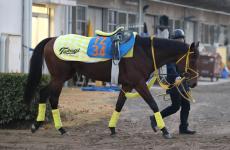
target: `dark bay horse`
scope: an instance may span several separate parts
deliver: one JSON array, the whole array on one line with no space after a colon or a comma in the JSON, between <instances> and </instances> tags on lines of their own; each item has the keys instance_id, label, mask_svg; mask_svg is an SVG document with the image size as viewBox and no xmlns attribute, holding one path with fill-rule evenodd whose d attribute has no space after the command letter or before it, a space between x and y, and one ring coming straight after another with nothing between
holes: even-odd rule
<instances>
[{"instance_id":1,"label":"dark bay horse","mask_svg":"<svg viewBox=\"0 0 230 150\"><path fill-rule=\"evenodd\" d=\"M47 86L40 90L40 95L38 113L35 123L32 124L31 131L34 132L41 126L45 118L46 101L49 100L52 108L52 112L54 120L55 128L62 134L67 133L62 126L58 105L59 96L61 92L64 82L71 78L76 72L80 73L92 79L108 82L111 82L111 72L112 60L94 63L88 63L73 61L64 61L58 58L54 53L53 46L56 38L47 38L40 42L36 47L33 53L30 64L30 68L27 83L25 88L24 99L27 104L31 102L42 75L42 70L43 60L44 58L51 76L51 81ZM190 51L189 60L189 67L197 71L197 56L199 55L197 42L190 45L180 42L166 39L154 38L153 40L149 37L141 37L137 35L135 40L133 58L122 58L119 65L119 82L122 86L123 91L129 92L135 89L141 96L153 111L156 118L157 124L163 133L163 137L170 138L170 135L166 128L163 120L159 112L158 106L151 94L146 84L146 82L154 70L151 44L153 45L155 50L155 59L157 67L158 68L166 64L175 62L185 55L188 55L188 51ZM126 100L124 92L120 92L114 112L109 123L109 127L111 131L114 135L117 121L121 110ZM185 58L177 65L181 73L181 77L185 72ZM195 87L198 79L193 79L189 81L191 87Z\"/></svg>"}]
</instances>

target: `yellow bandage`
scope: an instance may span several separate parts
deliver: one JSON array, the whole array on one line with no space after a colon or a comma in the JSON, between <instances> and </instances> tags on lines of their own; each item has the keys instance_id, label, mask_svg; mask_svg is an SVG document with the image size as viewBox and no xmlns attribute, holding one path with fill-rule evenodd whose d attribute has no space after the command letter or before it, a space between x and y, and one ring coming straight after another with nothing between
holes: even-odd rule
<instances>
[{"instance_id":1,"label":"yellow bandage","mask_svg":"<svg viewBox=\"0 0 230 150\"><path fill-rule=\"evenodd\" d=\"M44 121L45 119L46 105L47 104L39 104L38 111L38 113L36 121Z\"/></svg>"},{"instance_id":2,"label":"yellow bandage","mask_svg":"<svg viewBox=\"0 0 230 150\"><path fill-rule=\"evenodd\" d=\"M154 114L158 128L162 129L163 128L165 127L165 124L160 112L158 112L154 113Z\"/></svg>"},{"instance_id":3,"label":"yellow bandage","mask_svg":"<svg viewBox=\"0 0 230 150\"><path fill-rule=\"evenodd\" d=\"M54 121L55 127L57 130L61 128L62 126L62 122L61 121L59 109L55 109L51 111L53 112L52 113Z\"/></svg>"},{"instance_id":4,"label":"yellow bandage","mask_svg":"<svg viewBox=\"0 0 230 150\"><path fill-rule=\"evenodd\" d=\"M109 122L109 127L116 127L116 125L120 115L120 112L114 111Z\"/></svg>"}]
</instances>

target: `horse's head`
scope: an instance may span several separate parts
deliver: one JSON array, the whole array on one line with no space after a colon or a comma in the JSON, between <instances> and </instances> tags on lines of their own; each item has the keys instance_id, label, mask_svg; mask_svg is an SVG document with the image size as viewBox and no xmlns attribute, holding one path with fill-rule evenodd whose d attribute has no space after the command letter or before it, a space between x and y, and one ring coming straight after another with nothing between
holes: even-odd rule
<instances>
[{"instance_id":1,"label":"horse's head","mask_svg":"<svg viewBox=\"0 0 230 150\"><path fill-rule=\"evenodd\" d=\"M187 53L178 60L176 64L177 64L178 70L179 70L182 77L185 77L190 87L193 88L197 85L198 76L197 69L199 53L198 46L199 48L199 42L193 42L190 46Z\"/></svg>"}]
</instances>

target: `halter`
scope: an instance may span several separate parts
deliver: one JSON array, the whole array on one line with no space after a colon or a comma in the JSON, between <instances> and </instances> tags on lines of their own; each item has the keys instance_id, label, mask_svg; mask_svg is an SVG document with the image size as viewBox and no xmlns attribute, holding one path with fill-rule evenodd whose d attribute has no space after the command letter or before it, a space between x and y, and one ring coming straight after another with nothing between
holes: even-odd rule
<instances>
[{"instance_id":1,"label":"halter","mask_svg":"<svg viewBox=\"0 0 230 150\"><path fill-rule=\"evenodd\" d=\"M194 53L195 52L190 52L190 48L189 48L187 53L185 54L180 58L176 61L176 65L177 64L186 57L185 72L183 73L188 73L188 70L192 71L195 75L194 77L188 79L184 77L182 77L179 81L179 83L175 83L171 84L166 81L166 84L161 81L157 67L156 62L155 56L155 52L153 44L153 40L154 36L151 36L151 47L153 62L153 66L155 71L154 72L147 85L149 89L152 87L156 80L157 80L159 84L162 88L166 90L170 89L174 87L176 87L181 96L187 100L195 102L193 101L195 101L193 97L191 96L191 92L187 92L184 87L183 84L180 84L185 80L187 80L188 81L198 77L199 76L198 72L197 72L189 67L189 58L190 54ZM136 91L135 93L129 92L125 92L121 87L121 91L124 92L126 97L129 98L136 98L140 96ZM180 91L179 86L181 86L183 90L183 93ZM183 94L184 92L185 94L185 95Z\"/></svg>"},{"instance_id":2,"label":"halter","mask_svg":"<svg viewBox=\"0 0 230 150\"><path fill-rule=\"evenodd\" d=\"M187 82L188 81L198 77L199 75L199 73L193 69L189 67L189 58L190 54L193 54L195 52L190 52L190 47L188 51L186 54L185 54L180 58L176 61L176 65L177 64L186 57L185 72L183 73L188 73L188 69L189 70L195 74L195 76L191 78L187 79L186 77Z\"/></svg>"}]
</instances>

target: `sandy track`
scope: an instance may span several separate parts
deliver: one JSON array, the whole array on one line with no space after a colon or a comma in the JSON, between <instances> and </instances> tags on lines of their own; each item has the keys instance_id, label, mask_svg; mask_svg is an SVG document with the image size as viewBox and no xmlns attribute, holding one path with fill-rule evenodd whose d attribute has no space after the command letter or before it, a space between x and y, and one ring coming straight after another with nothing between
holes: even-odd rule
<instances>
[{"instance_id":1,"label":"sandy track","mask_svg":"<svg viewBox=\"0 0 230 150\"><path fill-rule=\"evenodd\" d=\"M32 135L29 130L0 130L0 149L35 149L39 150L43 149L56 150L78 149L83 150L100 149L113 150L111 149L129 150L152 149L193 150L203 149L208 150L230 150L230 93L229 91L230 83L210 86L199 86L194 91L194 96L197 100L196 104L192 104L190 119L190 127L198 132L196 135L192 136L178 135L179 113L165 119L168 127L173 134L174 139L168 140L163 139L159 131L157 134L152 131L148 117L152 112L142 99L138 99L132 100L128 100L122 112L117 129L118 134L114 137L111 137L107 125L115 103L117 94L115 93L91 92L81 92L77 89L64 89L61 98L60 106L64 125L66 127L70 134L69 136L60 136L53 127L53 125L47 125L36 133ZM170 102L164 101L159 97L157 97L157 101L161 109L170 104ZM154 90L153 95L162 92L162 90Z\"/></svg>"}]
</instances>

